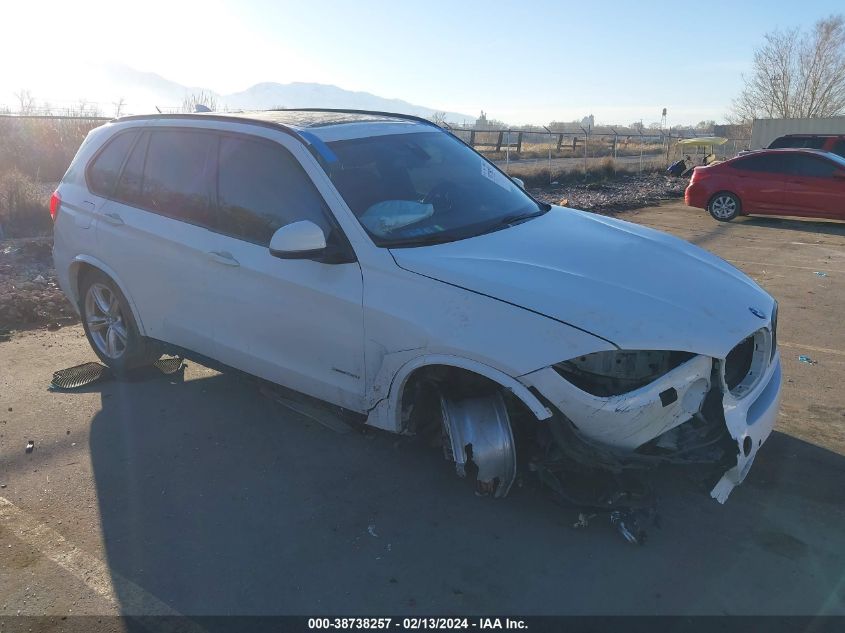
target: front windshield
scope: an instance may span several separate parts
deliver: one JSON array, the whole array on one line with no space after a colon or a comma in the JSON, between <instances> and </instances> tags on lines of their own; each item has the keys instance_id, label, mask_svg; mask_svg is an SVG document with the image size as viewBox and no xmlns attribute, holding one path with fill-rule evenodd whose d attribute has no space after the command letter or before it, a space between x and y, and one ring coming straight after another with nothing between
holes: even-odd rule
<instances>
[{"instance_id":1,"label":"front windshield","mask_svg":"<svg viewBox=\"0 0 845 633\"><path fill-rule=\"evenodd\" d=\"M458 240L496 230L542 213L547 209L533 200L510 179L475 152L447 133L433 131L376 136L330 142L328 146L337 158L326 171L348 205L376 244L385 247L411 246Z\"/></svg>"}]
</instances>

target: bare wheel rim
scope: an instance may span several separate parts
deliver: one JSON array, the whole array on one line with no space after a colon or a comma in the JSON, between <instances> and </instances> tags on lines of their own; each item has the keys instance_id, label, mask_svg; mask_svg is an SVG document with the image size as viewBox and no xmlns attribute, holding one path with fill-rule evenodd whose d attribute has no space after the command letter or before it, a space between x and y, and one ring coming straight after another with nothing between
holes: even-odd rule
<instances>
[{"instance_id":1,"label":"bare wheel rim","mask_svg":"<svg viewBox=\"0 0 845 633\"><path fill-rule=\"evenodd\" d=\"M111 288L101 283L94 283L89 287L85 299L85 317L91 339L99 351L108 358L118 359L125 353L127 345L127 330L118 298Z\"/></svg>"},{"instance_id":2,"label":"bare wheel rim","mask_svg":"<svg viewBox=\"0 0 845 633\"><path fill-rule=\"evenodd\" d=\"M735 215L737 208L737 204L735 200L732 196L725 195L721 195L716 197L711 204L711 211L715 217L724 219L733 217Z\"/></svg>"}]
</instances>

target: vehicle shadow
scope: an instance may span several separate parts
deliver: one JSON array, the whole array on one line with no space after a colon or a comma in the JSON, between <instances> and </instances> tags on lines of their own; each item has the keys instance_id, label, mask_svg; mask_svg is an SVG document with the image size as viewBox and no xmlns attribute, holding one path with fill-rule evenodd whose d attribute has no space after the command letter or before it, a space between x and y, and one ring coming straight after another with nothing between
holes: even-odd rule
<instances>
[{"instance_id":1,"label":"vehicle shadow","mask_svg":"<svg viewBox=\"0 0 845 633\"><path fill-rule=\"evenodd\" d=\"M139 613L139 591L186 615L239 614L404 614L775 613L845 613L841 574L845 561L845 539L841 491L845 488L845 458L777 432L761 453L748 481L721 507L703 489L672 470L658 478L662 523L642 548L624 543L605 516L594 517L587 528L574 530L578 509L557 507L536 485L516 486L505 501L476 497L434 448L378 432L338 435L259 396L254 384L236 375L221 374L199 379L103 384L102 410L92 420L90 447L107 561L124 613Z\"/></svg>"},{"instance_id":2,"label":"vehicle shadow","mask_svg":"<svg viewBox=\"0 0 845 633\"><path fill-rule=\"evenodd\" d=\"M714 221L713 226L704 233L685 238L689 242L706 248L705 244L722 237L728 232L738 230L738 227L755 227L780 231L787 230L824 235L845 237L845 222L765 216L742 216L729 223L721 223Z\"/></svg>"},{"instance_id":3,"label":"vehicle shadow","mask_svg":"<svg viewBox=\"0 0 845 633\"><path fill-rule=\"evenodd\" d=\"M845 222L833 220L801 219L772 216L755 216L744 216L733 221L737 224L748 225L763 228L769 228L783 230L785 229L827 235L845 237Z\"/></svg>"}]
</instances>

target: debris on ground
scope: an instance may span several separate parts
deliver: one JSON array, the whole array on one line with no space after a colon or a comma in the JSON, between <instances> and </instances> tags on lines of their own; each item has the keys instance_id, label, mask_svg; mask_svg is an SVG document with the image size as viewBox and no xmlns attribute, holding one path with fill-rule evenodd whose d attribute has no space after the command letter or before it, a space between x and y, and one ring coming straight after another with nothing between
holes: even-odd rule
<instances>
[{"instance_id":1,"label":"debris on ground","mask_svg":"<svg viewBox=\"0 0 845 633\"><path fill-rule=\"evenodd\" d=\"M617 510L610 513L610 522L629 544L644 544L646 534L639 522L635 513Z\"/></svg>"},{"instance_id":2,"label":"debris on ground","mask_svg":"<svg viewBox=\"0 0 845 633\"><path fill-rule=\"evenodd\" d=\"M578 513L578 520L573 524L573 528L577 529L584 528L588 527L590 520L596 517L596 514L592 514Z\"/></svg>"},{"instance_id":3,"label":"debris on ground","mask_svg":"<svg viewBox=\"0 0 845 633\"><path fill-rule=\"evenodd\" d=\"M10 330L51 324L56 327L78 321L77 314L58 286L52 259L52 237L8 239L0 242L0 332L4 333Z\"/></svg>"},{"instance_id":4,"label":"debris on ground","mask_svg":"<svg viewBox=\"0 0 845 633\"><path fill-rule=\"evenodd\" d=\"M543 202L604 214L633 209L653 205L662 200L682 197L688 181L669 177L662 174L633 174L620 176L611 180L601 182L569 183L554 183L548 187L530 190L532 195Z\"/></svg>"},{"instance_id":5,"label":"debris on ground","mask_svg":"<svg viewBox=\"0 0 845 633\"><path fill-rule=\"evenodd\" d=\"M54 390L70 390L88 386L100 381L113 378L113 372L106 366L96 362L88 362L79 365L54 372L50 386Z\"/></svg>"},{"instance_id":6,"label":"debris on ground","mask_svg":"<svg viewBox=\"0 0 845 633\"><path fill-rule=\"evenodd\" d=\"M828 275L826 272L820 271L816 271L813 273L817 276L822 277L828 277Z\"/></svg>"},{"instance_id":7,"label":"debris on ground","mask_svg":"<svg viewBox=\"0 0 845 633\"><path fill-rule=\"evenodd\" d=\"M367 530L368 534L371 536L378 538L378 534L376 532L376 528L375 524L369 524Z\"/></svg>"},{"instance_id":8,"label":"debris on ground","mask_svg":"<svg viewBox=\"0 0 845 633\"><path fill-rule=\"evenodd\" d=\"M814 365L818 363L818 361L814 360L809 356L805 355L799 355L798 358L799 362L805 363L806 364L810 364Z\"/></svg>"},{"instance_id":9,"label":"debris on ground","mask_svg":"<svg viewBox=\"0 0 845 633\"><path fill-rule=\"evenodd\" d=\"M28 453L32 453L34 449L34 442L33 440L29 440L26 445L25 452Z\"/></svg>"},{"instance_id":10,"label":"debris on ground","mask_svg":"<svg viewBox=\"0 0 845 633\"><path fill-rule=\"evenodd\" d=\"M115 377L114 372L106 366L97 362L88 362L54 372L49 389L56 391L67 391L89 386L98 382L110 380ZM147 379L158 376L170 376L182 370L185 366L183 359L177 356L160 358L150 367L144 367L133 370L129 375L134 379Z\"/></svg>"}]
</instances>

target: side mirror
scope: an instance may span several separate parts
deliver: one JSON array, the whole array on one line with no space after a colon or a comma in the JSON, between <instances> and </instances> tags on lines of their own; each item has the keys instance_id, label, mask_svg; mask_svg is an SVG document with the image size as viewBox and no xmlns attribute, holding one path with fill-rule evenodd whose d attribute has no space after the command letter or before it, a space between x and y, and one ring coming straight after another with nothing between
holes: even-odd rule
<instances>
[{"instance_id":1,"label":"side mirror","mask_svg":"<svg viewBox=\"0 0 845 633\"><path fill-rule=\"evenodd\" d=\"M304 220L291 223L279 228L272 236L269 247L270 252L273 256L285 259L310 259L321 255L326 249L326 238L322 229L314 223L308 220Z\"/></svg>"},{"instance_id":2,"label":"side mirror","mask_svg":"<svg viewBox=\"0 0 845 633\"><path fill-rule=\"evenodd\" d=\"M511 177L512 181L516 184L522 189L524 190L525 188L525 184L523 180L519 178L515 177Z\"/></svg>"}]
</instances>

